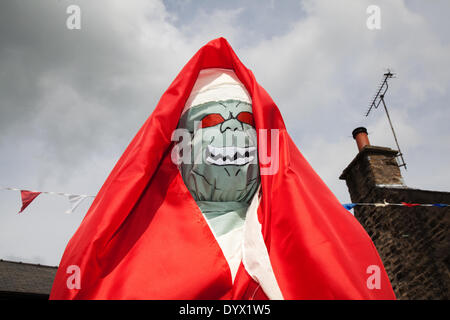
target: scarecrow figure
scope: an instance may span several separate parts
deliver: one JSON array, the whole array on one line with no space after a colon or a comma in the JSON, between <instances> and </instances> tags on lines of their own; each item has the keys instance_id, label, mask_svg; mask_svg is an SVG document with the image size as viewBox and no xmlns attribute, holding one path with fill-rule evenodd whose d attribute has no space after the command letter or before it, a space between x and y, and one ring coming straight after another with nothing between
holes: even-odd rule
<instances>
[{"instance_id":1,"label":"scarecrow figure","mask_svg":"<svg viewBox=\"0 0 450 320\"><path fill-rule=\"evenodd\" d=\"M278 108L250 71L243 65L225 39L219 38L210 42L200 49L182 70L164 94L153 112L127 148L102 187L78 229L66 247L52 289L50 299L395 299L394 294L380 258L370 238L354 217L342 206L301 154L288 134ZM65 273L72 265L80 269L80 288L66 285L70 274ZM367 285L374 278L378 286ZM378 271L375 275L367 270Z\"/></svg>"}]
</instances>

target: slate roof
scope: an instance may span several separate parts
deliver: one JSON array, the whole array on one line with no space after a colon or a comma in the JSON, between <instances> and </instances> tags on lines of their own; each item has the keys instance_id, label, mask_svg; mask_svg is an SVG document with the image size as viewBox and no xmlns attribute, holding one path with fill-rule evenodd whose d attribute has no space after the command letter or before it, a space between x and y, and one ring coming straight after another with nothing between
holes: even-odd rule
<instances>
[{"instance_id":1,"label":"slate roof","mask_svg":"<svg viewBox=\"0 0 450 320\"><path fill-rule=\"evenodd\" d=\"M16 294L30 294L49 295L57 269L57 267L17 262L0 260L0 292Z\"/></svg>"}]
</instances>

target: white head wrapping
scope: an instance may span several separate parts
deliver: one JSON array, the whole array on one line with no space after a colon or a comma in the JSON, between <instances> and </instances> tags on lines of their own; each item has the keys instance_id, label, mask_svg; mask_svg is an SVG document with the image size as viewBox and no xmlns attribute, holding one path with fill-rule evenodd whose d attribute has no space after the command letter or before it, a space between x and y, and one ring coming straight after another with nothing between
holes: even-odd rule
<instances>
[{"instance_id":1,"label":"white head wrapping","mask_svg":"<svg viewBox=\"0 0 450 320\"><path fill-rule=\"evenodd\" d=\"M202 104L207 102L220 100L237 100L251 104L251 98L245 87L240 81L232 69L213 68L209 68L201 70L183 110L182 114L194 106Z\"/></svg>"}]
</instances>

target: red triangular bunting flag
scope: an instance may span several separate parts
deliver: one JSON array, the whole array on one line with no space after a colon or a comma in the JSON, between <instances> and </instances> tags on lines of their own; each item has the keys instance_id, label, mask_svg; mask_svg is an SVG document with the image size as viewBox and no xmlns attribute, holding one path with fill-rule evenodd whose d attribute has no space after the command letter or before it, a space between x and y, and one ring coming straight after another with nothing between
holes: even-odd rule
<instances>
[{"instance_id":1,"label":"red triangular bunting flag","mask_svg":"<svg viewBox=\"0 0 450 320\"><path fill-rule=\"evenodd\" d=\"M22 203L22 207L20 211L18 212L20 213L41 193L42 192L34 192L25 190L21 190Z\"/></svg>"},{"instance_id":2,"label":"red triangular bunting flag","mask_svg":"<svg viewBox=\"0 0 450 320\"><path fill-rule=\"evenodd\" d=\"M421 204L411 203L401 202L402 205L409 207L419 206Z\"/></svg>"}]
</instances>

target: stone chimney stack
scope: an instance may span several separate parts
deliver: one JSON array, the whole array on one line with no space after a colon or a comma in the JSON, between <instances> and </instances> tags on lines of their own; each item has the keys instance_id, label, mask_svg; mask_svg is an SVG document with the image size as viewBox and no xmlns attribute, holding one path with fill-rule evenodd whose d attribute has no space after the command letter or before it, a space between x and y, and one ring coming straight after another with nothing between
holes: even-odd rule
<instances>
[{"instance_id":1,"label":"stone chimney stack","mask_svg":"<svg viewBox=\"0 0 450 320\"><path fill-rule=\"evenodd\" d=\"M345 180L351 197L352 202L360 202L376 187L405 187L398 163L396 159L397 151L389 148L370 145L368 137L367 129L363 127L359 127L352 131L353 137L356 141L359 152L350 164L344 170L339 179Z\"/></svg>"},{"instance_id":2,"label":"stone chimney stack","mask_svg":"<svg viewBox=\"0 0 450 320\"><path fill-rule=\"evenodd\" d=\"M345 180L353 203L374 204L397 204L388 206L360 205L354 208L354 215L370 236L382 260L397 298L402 299L450 299L450 279L449 275L450 247L450 239L448 231L450 227L450 207L440 208L429 204L450 204L450 192L423 190L408 187L404 184L396 158L398 152L389 148L370 145L366 128L360 127L353 130L353 136L358 147L358 153L339 178ZM403 202L413 204L428 204L428 206L417 206L411 207L399 205Z\"/></svg>"}]
</instances>

